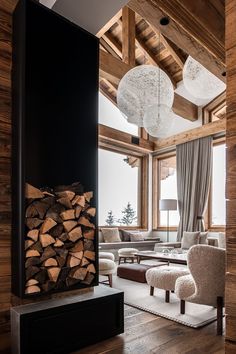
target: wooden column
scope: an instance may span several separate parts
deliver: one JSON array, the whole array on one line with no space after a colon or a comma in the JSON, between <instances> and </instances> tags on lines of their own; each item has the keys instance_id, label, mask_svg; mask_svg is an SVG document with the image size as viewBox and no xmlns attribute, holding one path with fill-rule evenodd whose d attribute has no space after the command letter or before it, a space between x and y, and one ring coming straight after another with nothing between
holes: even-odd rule
<instances>
[{"instance_id":1,"label":"wooden column","mask_svg":"<svg viewBox=\"0 0 236 354\"><path fill-rule=\"evenodd\" d=\"M123 61L127 64L134 66L135 64L135 13L130 9L128 7L124 7L122 10L122 53Z\"/></svg>"},{"instance_id":2,"label":"wooden column","mask_svg":"<svg viewBox=\"0 0 236 354\"><path fill-rule=\"evenodd\" d=\"M225 351L227 354L236 353L236 0L226 0L226 53L227 75L227 89L226 94L227 112L226 135L227 157L227 165L226 169L227 173L226 180L227 216L226 239L227 254L226 285L226 342Z\"/></svg>"}]
</instances>

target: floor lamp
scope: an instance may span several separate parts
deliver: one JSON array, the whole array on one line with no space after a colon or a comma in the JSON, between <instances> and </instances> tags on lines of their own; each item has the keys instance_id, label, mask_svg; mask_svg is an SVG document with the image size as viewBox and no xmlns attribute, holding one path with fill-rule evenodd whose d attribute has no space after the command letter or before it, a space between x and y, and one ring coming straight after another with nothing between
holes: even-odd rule
<instances>
[{"instance_id":1,"label":"floor lamp","mask_svg":"<svg viewBox=\"0 0 236 354\"><path fill-rule=\"evenodd\" d=\"M177 200L173 199L161 199L163 200L159 200L159 210L162 211L167 211L167 242L169 242L169 211L172 210L177 210Z\"/></svg>"}]
</instances>

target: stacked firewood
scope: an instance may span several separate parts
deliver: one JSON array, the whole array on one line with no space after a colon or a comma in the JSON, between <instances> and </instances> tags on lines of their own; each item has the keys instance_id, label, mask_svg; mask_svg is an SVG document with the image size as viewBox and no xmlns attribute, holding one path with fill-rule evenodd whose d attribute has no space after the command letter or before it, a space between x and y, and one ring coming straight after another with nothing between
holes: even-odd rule
<instances>
[{"instance_id":1,"label":"stacked firewood","mask_svg":"<svg viewBox=\"0 0 236 354\"><path fill-rule=\"evenodd\" d=\"M58 290L62 290L79 283L86 285L90 285L94 279L96 271L95 266L95 246L94 242L95 234L95 226L92 219L95 217L96 209L90 206L90 201L93 196L93 192L89 192L83 193L83 186L78 182L68 186L59 186L53 189L46 188L39 189L27 183L25 193L26 198L25 225L26 223L25 254L26 282L25 293L30 294L42 292L47 292L53 289Z\"/></svg>"}]
</instances>

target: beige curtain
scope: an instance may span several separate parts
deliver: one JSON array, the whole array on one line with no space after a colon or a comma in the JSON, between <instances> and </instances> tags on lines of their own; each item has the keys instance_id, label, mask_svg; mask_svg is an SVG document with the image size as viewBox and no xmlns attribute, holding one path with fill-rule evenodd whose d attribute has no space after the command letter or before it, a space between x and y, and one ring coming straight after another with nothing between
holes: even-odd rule
<instances>
[{"instance_id":1,"label":"beige curtain","mask_svg":"<svg viewBox=\"0 0 236 354\"><path fill-rule=\"evenodd\" d=\"M203 216L207 206L208 197L209 193L212 167L212 137L207 137L199 139L187 143L181 144L176 147L177 161L177 183L178 205L180 216L177 238L180 242L184 231L204 231L204 221Z\"/></svg>"}]
</instances>

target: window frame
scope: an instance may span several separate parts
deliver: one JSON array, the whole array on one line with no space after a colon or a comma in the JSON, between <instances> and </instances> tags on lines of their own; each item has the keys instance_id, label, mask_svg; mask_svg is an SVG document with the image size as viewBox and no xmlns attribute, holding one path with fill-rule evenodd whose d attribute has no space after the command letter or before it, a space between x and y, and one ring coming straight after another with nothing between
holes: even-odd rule
<instances>
[{"instance_id":1,"label":"window frame","mask_svg":"<svg viewBox=\"0 0 236 354\"><path fill-rule=\"evenodd\" d=\"M152 167L152 230L155 231L167 231L167 226L160 226L160 212L159 208L160 190L160 161L168 158L176 156L176 148L175 150L165 153L158 155L153 156ZM168 231L177 231L178 225L174 226L170 226Z\"/></svg>"},{"instance_id":2,"label":"window frame","mask_svg":"<svg viewBox=\"0 0 236 354\"><path fill-rule=\"evenodd\" d=\"M224 225L213 225L212 222L212 187L213 179L213 175L212 173L211 180L210 189L209 194L207 212L206 210L206 215L207 223L206 221L208 231L217 232L224 232L226 229L226 224ZM219 138L214 140L213 143L213 147L216 146L226 144L226 140L224 136L223 138ZM213 162L212 163L213 165Z\"/></svg>"},{"instance_id":3,"label":"window frame","mask_svg":"<svg viewBox=\"0 0 236 354\"><path fill-rule=\"evenodd\" d=\"M142 149L141 147L134 144L127 143L124 147L124 142L117 139L115 140L107 138L108 139L104 139L104 136L99 136L99 144L98 148L112 152L121 154L125 156L132 156L140 158L139 178L138 193L138 204L137 213L139 216L139 225L133 226L119 226L99 225L99 230L102 228L114 228L132 230L137 230L148 231L148 189L149 167L149 155L146 149ZM127 133L120 132L120 138L124 135L130 138L130 141L132 141L132 135ZM120 131L110 128L111 133L115 132L116 134Z\"/></svg>"}]
</instances>

